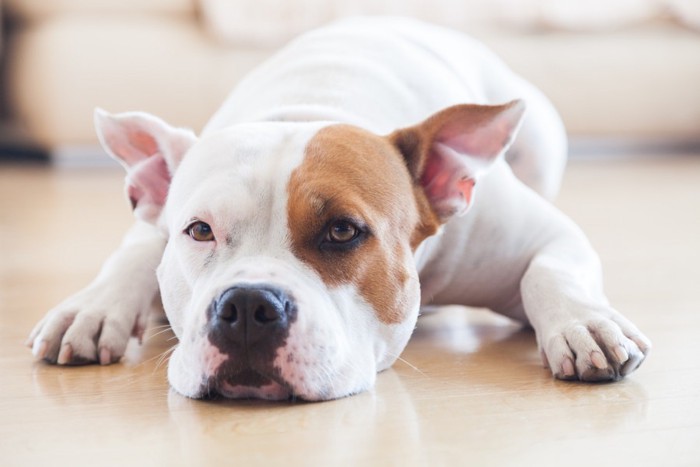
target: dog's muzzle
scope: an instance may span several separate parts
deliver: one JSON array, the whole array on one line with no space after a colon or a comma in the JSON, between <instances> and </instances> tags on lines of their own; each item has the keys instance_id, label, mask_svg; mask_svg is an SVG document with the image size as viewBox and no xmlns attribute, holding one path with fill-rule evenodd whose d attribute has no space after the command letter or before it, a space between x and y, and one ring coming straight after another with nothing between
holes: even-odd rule
<instances>
[{"instance_id":1,"label":"dog's muzzle","mask_svg":"<svg viewBox=\"0 0 700 467\"><path fill-rule=\"evenodd\" d=\"M219 388L225 386L262 387L274 382L284 384L280 379L278 370L274 366L277 349L284 345L289 334L290 327L296 318L297 310L295 302L289 293L275 286L267 284L239 284L224 291L210 305L208 316L208 340L223 354L229 357L223 362L210 382L210 387Z\"/></svg>"}]
</instances>

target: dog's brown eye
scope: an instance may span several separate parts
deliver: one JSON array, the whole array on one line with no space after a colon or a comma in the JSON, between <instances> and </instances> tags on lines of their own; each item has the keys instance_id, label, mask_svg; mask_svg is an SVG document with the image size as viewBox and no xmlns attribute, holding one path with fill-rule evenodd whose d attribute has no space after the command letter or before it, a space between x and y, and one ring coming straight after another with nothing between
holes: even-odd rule
<instances>
[{"instance_id":1,"label":"dog's brown eye","mask_svg":"<svg viewBox=\"0 0 700 467\"><path fill-rule=\"evenodd\" d=\"M193 240L200 242L206 242L215 240L211 227L207 224L201 221L197 221L188 227L187 232Z\"/></svg>"},{"instance_id":2,"label":"dog's brown eye","mask_svg":"<svg viewBox=\"0 0 700 467\"><path fill-rule=\"evenodd\" d=\"M328 236L328 241L335 243L347 243L357 238L361 231L358 227L347 221L337 221L330 225Z\"/></svg>"}]
</instances>

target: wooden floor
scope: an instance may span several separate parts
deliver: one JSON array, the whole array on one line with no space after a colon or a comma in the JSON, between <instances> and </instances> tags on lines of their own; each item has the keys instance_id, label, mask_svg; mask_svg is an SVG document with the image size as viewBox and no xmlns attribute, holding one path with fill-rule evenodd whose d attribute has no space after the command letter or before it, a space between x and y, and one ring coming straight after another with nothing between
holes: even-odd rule
<instances>
[{"instance_id":1,"label":"wooden floor","mask_svg":"<svg viewBox=\"0 0 700 467\"><path fill-rule=\"evenodd\" d=\"M71 171L0 166L0 466L194 465L378 465L649 466L700 465L700 156L633 160L578 160L570 164L559 205L585 229L602 256L610 299L653 339L654 351L639 371L620 383L593 385L555 381L541 366L533 334L481 310L448 309L422 320L401 361L379 376L375 390L338 401L320 403L204 402L188 400L168 391L162 354L175 343L170 332L152 331L144 346L132 345L122 364L105 367L94 366L63 368L34 362L23 342L35 322L56 302L88 281L119 240L131 217L122 195L122 177L118 171Z\"/></svg>"}]
</instances>

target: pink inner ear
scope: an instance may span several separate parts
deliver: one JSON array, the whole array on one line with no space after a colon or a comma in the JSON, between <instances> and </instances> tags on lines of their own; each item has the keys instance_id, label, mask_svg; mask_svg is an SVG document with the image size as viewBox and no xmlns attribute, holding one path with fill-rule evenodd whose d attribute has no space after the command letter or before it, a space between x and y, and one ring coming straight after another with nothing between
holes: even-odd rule
<instances>
[{"instance_id":1,"label":"pink inner ear","mask_svg":"<svg viewBox=\"0 0 700 467\"><path fill-rule=\"evenodd\" d=\"M506 147L519 120L512 121L510 113L506 110L492 120L470 128L465 128L457 122L448 124L441 128L436 142L449 146L461 153L469 156L488 159L496 157Z\"/></svg>"},{"instance_id":2,"label":"pink inner ear","mask_svg":"<svg viewBox=\"0 0 700 467\"><path fill-rule=\"evenodd\" d=\"M452 148L462 154L484 159L490 159L496 157L507 147L519 125L525 109L523 101L514 101L500 106L467 106L461 108L462 112L446 113L447 121L440 127L435 136L434 142L443 144Z\"/></svg>"},{"instance_id":3,"label":"pink inner ear","mask_svg":"<svg viewBox=\"0 0 700 467\"><path fill-rule=\"evenodd\" d=\"M148 207L162 207L166 199L171 179L171 176L164 158L161 153L156 153L130 168L128 175L128 186L127 190L129 198L135 210L143 210Z\"/></svg>"},{"instance_id":4,"label":"pink inner ear","mask_svg":"<svg viewBox=\"0 0 700 467\"><path fill-rule=\"evenodd\" d=\"M462 156L456 153L445 146L434 148L427 159L425 168L421 177L421 184L428 198L438 215L444 218L465 211L471 201L475 183L462 159Z\"/></svg>"},{"instance_id":5,"label":"pink inner ear","mask_svg":"<svg viewBox=\"0 0 700 467\"><path fill-rule=\"evenodd\" d=\"M458 182L458 189L462 194L467 204L471 204L472 195L475 184L475 181L472 179L463 179Z\"/></svg>"},{"instance_id":6,"label":"pink inner ear","mask_svg":"<svg viewBox=\"0 0 700 467\"><path fill-rule=\"evenodd\" d=\"M147 132L126 124L122 127L115 127L114 122L108 121L104 127L104 135L108 147L115 156L123 161L128 166L135 166L145 159L158 152L158 144L154 137Z\"/></svg>"},{"instance_id":7,"label":"pink inner ear","mask_svg":"<svg viewBox=\"0 0 700 467\"><path fill-rule=\"evenodd\" d=\"M482 132L477 131L470 133L457 133L456 130L454 135L442 135L440 142L450 147L459 148L460 152L473 157L486 158L492 158L500 153L504 146L505 138L497 130L492 133Z\"/></svg>"},{"instance_id":8,"label":"pink inner ear","mask_svg":"<svg viewBox=\"0 0 700 467\"><path fill-rule=\"evenodd\" d=\"M136 131L128 134L129 142L132 147L138 148L139 152L150 156L154 154L158 151L158 145L153 136L146 132L142 131Z\"/></svg>"}]
</instances>

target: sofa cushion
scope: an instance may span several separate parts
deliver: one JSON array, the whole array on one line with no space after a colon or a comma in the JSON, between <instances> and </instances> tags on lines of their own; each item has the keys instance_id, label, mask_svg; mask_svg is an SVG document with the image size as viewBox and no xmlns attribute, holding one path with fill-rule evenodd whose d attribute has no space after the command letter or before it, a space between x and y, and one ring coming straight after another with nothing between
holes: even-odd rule
<instances>
[{"instance_id":1,"label":"sofa cushion","mask_svg":"<svg viewBox=\"0 0 700 467\"><path fill-rule=\"evenodd\" d=\"M5 0L6 8L9 13L24 20L40 19L56 15L68 13L100 13L157 14L194 15L195 9L195 0L47 0Z\"/></svg>"},{"instance_id":2,"label":"sofa cushion","mask_svg":"<svg viewBox=\"0 0 700 467\"><path fill-rule=\"evenodd\" d=\"M38 142L49 147L74 144L96 143L92 120L94 108L101 107L111 112L142 110L156 114L174 125L200 129L241 76L270 53L213 47L197 22L179 17L162 18L154 15L143 15L125 20L117 15L98 18L88 15L56 15L26 28L14 37L8 60L8 99L14 113Z\"/></svg>"}]
</instances>

